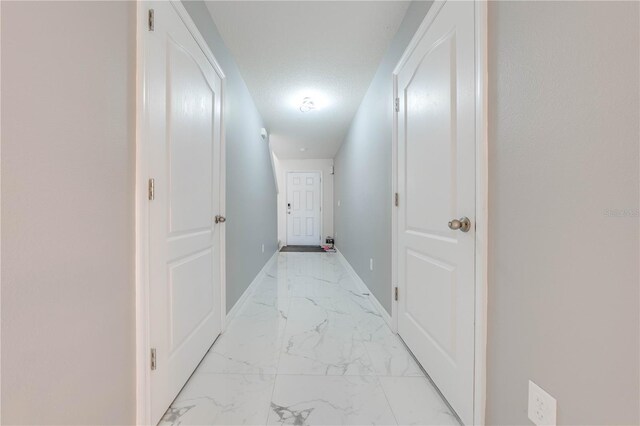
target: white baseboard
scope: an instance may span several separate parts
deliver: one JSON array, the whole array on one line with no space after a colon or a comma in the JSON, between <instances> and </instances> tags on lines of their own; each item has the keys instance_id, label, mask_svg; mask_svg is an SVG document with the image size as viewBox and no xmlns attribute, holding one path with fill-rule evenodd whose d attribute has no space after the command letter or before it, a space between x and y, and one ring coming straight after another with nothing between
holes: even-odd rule
<instances>
[{"instance_id":1,"label":"white baseboard","mask_svg":"<svg viewBox=\"0 0 640 426\"><path fill-rule=\"evenodd\" d=\"M392 319L391 315L390 315L371 291L366 284L360 277L337 247L336 248L336 253L338 257L341 262L345 267L361 290L369 294L369 299L385 321L389 327L393 330L392 323Z\"/></svg>"},{"instance_id":2,"label":"white baseboard","mask_svg":"<svg viewBox=\"0 0 640 426\"><path fill-rule=\"evenodd\" d=\"M226 316L225 323L228 324L241 309L246 302L246 301L253 292L258 284L262 279L266 273L268 269L277 259L278 251L276 251L272 256L265 264L247 288L242 295L227 314Z\"/></svg>"}]
</instances>

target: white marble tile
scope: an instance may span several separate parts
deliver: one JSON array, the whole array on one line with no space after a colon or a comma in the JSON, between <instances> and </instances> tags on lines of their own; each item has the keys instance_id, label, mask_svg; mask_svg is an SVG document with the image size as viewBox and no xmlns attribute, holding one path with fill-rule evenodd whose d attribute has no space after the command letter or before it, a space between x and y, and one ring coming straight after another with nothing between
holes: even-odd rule
<instances>
[{"instance_id":1,"label":"white marble tile","mask_svg":"<svg viewBox=\"0 0 640 426\"><path fill-rule=\"evenodd\" d=\"M395 424L392 407L400 423L455 424L455 420L450 414L398 337L392 333L364 290L359 288L335 255L318 253L280 253L230 323L209 352L165 417L163 424L265 424L268 414L270 424ZM272 401L270 392L275 382L275 392Z\"/></svg>"},{"instance_id":2,"label":"white marble tile","mask_svg":"<svg viewBox=\"0 0 640 426\"><path fill-rule=\"evenodd\" d=\"M346 273L342 265L331 263L327 259L326 255L311 255L308 253L304 253L305 258L295 257L288 259L287 265L293 268L288 275L288 281L294 297L342 297L346 292L353 291L357 291L357 287L353 281ZM295 253L286 253L289 255Z\"/></svg>"},{"instance_id":3,"label":"white marble tile","mask_svg":"<svg viewBox=\"0 0 640 426\"><path fill-rule=\"evenodd\" d=\"M424 377L422 371L411 355L406 349L398 337L390 332L383 336L377 336L373 340L363 342L372 363L372 367L376 375L383 376L415 376Z\"/></svg>"},{"instance_id":4,"label":"white marble tile","mask_svg":"<svg viewBox=\"0 0 640 426\"><path fill-rule=\"evenodd\" d=\"M268 424L273 425L282 424L305 425L396 425L395 419L383 392L375 377L359 376L324 376L278 375L275 386L268 419Z\"/></svg>"},{"instance_id":5,"label":"white marble tile","mask_svg":"<svg viewBox=\"0 0 640 426\"><path fill-rule=\"evenodd\" d=\"M290 303L290 297L286 294L279 294L277 290L271 288L263 289L259 287L253 293L246 301L229 325L233 325L236 320L241 321L244 319L251 319L261 321L269 321L284 318L288 312Z\"/></svg>"},{"instance_id":6,"label":"white marble tile","mask_svg":"<svg viewBox=\"0 0 640 426\"><path fill-rule=\"evenodd\" d=\"M281 340L272 340L267 337L258 339L242 340L235 337L227 338L226 336L222 336L213 348L209 351L202 362L201 366L202 372L217 373L237 373L260 374L276 374Z\"/></svg>"},{"instance_id":7,"label":"white marble tile","mask_svg":"<svg viewBox=\"0 0 640 426\"><path fill-rule=\"evenodd\" d=\"M305 282L298 282L291 285L291 296L294 297L330 298L339 299L345 297L349 297L352 293L360 294L359 290L354 286L343 285L335 283L328 283L315 278L312 278Z\"/></svg>"},{"instance_id":8,"label":"white marble tile","mask_svg":"<svg viewBox=\"0 0 640 426\"><path fill-rule=\"evenodd\" d=\"M226 331L221 335L205 357L200 368L203 372L229 373L272 374L276 373L284 336L289 301L283 302L283 306L268 305L252 299L247 301L246 308L239 312L228 326Z\"/></svg>"},{"instance_id":9,"label":"white marble tile","mask_svg":"<svg viewBox=\"0 0 640 426\"><path fill-rule=\"evenodd\" d=\"M358 324L365 347L372 363L372 367L376 375L385 376L424 376L422 371L398 336L392 332L385 321L381 318L360 321Z\"/></svg>"},{"instance_id":10,"label":"white marble tile","mask_svg":"<svg viewBox=\"0 0 640 426\"><path fill-rule=\"evenodd\" d=\"M350 313L341 309L340 304L326 298L313 299L309 297L292 299L285 335L285 340L278 368L278 374L358 375L372 375L373 371L370 361L363 343L360 338L360 334Z\"/></svg>"},{"instance_id":11,"label":"white marble tile","mask_svg":"<svg viewBox=\"0 0 640 426\"><path fill-rule=\"evenodd\" d=\"M252 295L252 299L273 302L283 299L287 299L291 297L291 288L290 281L286 272L286 268L285 270L267 271L261 282L256 286Z\"/></svg>"},{"instance_id":12,"label":"white marble tile","mask_svg":"<svg viewBox=\"0 0 640 426\"><path fill-rule=\"evenodd\" d=\"M266 424L275 377L271 375L249 375L197 373L191 378L162 419L160 425L253 425Z\"/></svg>"},{"instance_id":13,"label":"white marble tile","mask_svg":"<svg viewBox=\"0 0 640 426\"><path fill-rule=\"evenodd\" d=\"M426 377L380 377L379 379L399 425L459 425L457 420L442 400L440 396Z\"/></svg>"},{"instance_id":14,"label":"white marble tile","mask_svg":"<svg viewBox=\"0 0 640 426\"><path fill-rule=\"evenodd\" d=\"M286 319L288 313L290 301L290 295L286 292L280 292L276 289L257 289L254 293L245 303L242 310L236 314L236 318L249 318L260 320L270 318L259 318L260 316L265 317L272 315L279 316Z\"/></svg>"},{"instance_id":15,"label":"white marble tile","mask_svg":"<svg viewBox=\"0 0 640 426\"><path fill-rule=\"evenodd\" d=\"M370 300L370 295L360 290L356 292L350 292L348 296L342 300L345 306L349 306L349 309L360 330L365 333L378 329L382 325L386 325L386 323L377 309Z\"/></svg>"},{"instance_id":16,"label":"white marble tile","mask_svg":"<svg viewBox=\"0 0 640 426\"><path fill-rule=\"evenodd\" d=\"M291 278L302 278L315 279L331 283L336 283L343 278L346 272L344 268L337 260L335 254L311 253L280 253L281 263L278 264L281 270L285 270Z\"/></svg>"}]
</instances>

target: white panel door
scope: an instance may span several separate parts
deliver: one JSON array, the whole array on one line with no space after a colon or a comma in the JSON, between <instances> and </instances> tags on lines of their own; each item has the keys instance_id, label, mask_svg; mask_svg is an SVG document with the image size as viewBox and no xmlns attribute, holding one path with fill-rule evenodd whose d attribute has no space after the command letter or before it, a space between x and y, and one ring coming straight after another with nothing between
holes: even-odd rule
<instances>
[{"instance_id":1,"label":"white panel door","mask_svg":"<svg viewBox=\"0 0 640 426\"><path fill-rule=\"evenodd\" d=\"M287 172L287 245L319 245L321 241L320 217L321 213L320 201L321 197L321 177L319 172Z\"/></svg>"},{"instance_id":2,"label":"white panel door","mask_svg":"<svg viewBox=\"0 0 640 426\"><path fill-rule=\"evenodd\" d=\"M220 226L213 221L221 207L221 97L222 81L171 4L167 1L148 4L154 9L155 29L146 33L145 66L145 95L149 113L150 176L154 179L155 194L149 205L150 240L149 283L150 346L156 350L156 369L150 372L151 421L157 423L221 331L221 251L223 247Z\"/></svg>"},{"instance_id":3,"label":"white panel door","mask_svg":"<svg viewBox=\"0 0 640 426\"><path fill-rule=\"evenodd\" d=\"M398 309L398 332L410 348L465 424L473 423L474 346L475 178L475 111L474 2L448 1L443 6L398 74L398 93L400 105L398 116L398 187L400 203L398 213L398 275L400 294ZM450 229L448 222L468 216L471 226L468 232Z\"/></svg>"}]
</instances>

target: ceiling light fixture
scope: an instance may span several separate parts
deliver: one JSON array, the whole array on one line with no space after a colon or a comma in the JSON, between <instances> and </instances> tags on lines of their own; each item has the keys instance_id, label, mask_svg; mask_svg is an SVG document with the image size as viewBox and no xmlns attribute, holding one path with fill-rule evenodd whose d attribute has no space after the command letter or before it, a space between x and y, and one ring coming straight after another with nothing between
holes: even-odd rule
<instances>
[{"instance_id":1,"label":"ceiling light fixture","mask_svg":"<svg viewBox=\"0 0 640 426\"><path fill-rule=\"evenodd\" d=\"M292 91L286 98L287 107L290 108L294 111L299 111L305 113L313 111L319 111L323 110L327 107L332 105L332 102L326 93L315 88L308 87Z\"/></svg>"},{"instance_id":2,"label":"ceiling light fixture","mask_svg":"<svg viewBox=\"0 0 640 426\"><path fill-rule=\"evenodd\" d=\"M301 149L300 147L300 152L305 152L306 150L305 146L304 148L303 146Z\"/></svg>"},{"instance_id":3,"label":"ceiling light fixture","mask_svg":"<svg viewBox=\"0 0 640 426\"><path fill-rule=\"evenodd\" d=\"M304 98L303 98L302 102L299 107L300 111L304 113L309 112L315 109L315 104L311 98L310 97L306 97Z\"/></svg>"}]
</instances>

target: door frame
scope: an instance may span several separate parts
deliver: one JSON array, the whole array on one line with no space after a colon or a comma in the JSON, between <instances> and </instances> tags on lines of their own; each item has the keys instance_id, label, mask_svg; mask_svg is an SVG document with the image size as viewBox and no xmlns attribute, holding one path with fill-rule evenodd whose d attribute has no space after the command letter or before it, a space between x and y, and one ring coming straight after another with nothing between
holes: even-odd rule
<instances>
[{"instance_id":1,"label":"door frame","mask_svg":"<svg viewBox=\"0 0 640 426\"><path fill-rule=\"evenodd\" d=\"M488 48L488 5L487 0L475 0L475 96L476 180L476 196L475 277L474 375L474 396L473 423L477 425L485 425L486 393L486 352L487 342L488 238L488 70L487 56ZM433 22L447 0L435 0L392 73L393 81L393 99L398 98L398 74ZM398 213L396 208L392 208L392 282L390 288L392 304L392 330L398 334L398 302L393 299L394 288L398 283L398 266L397 261L398 239ZM393 111L392 155L392 200L398 189L398 111Z\"/></svg>"},{"instance_id":2,"label":"door frame","mask_svg":"<svg viewBox=\"0 0 640 426\"><path fill-rule=\"evenodd\" d=\"M136 424L148 424L151 417L150 366L149 361L150 347L149 286L149 210L148 189L150 144L148 140L147 116L148 106L146 98L145 71L145 36L148 30L148 10L154 6L152 1L139 1L136 7L136 144L135 179L135 293L136 349ZM171 0L170 2L221 80L221 130L220 144L220 214L225 216L226 206L226 178L224 108L226 89L226 77L203 37L180 0ZM224 332L226 316L226 259L225 245L226 237L225 226L219 228L220 235L221 283L221 327Z\"/></svg>"},{"instance_id":3,"label":"door frame","mask_svg":"<svg viewBox=\"0 0 640 426\"><path fill-rule=\"evenodd\" d=\"M320 213L319 218L320 222L319 239L319 245L322 245L323 233L323 195L323 174L322 170L285 170L285 179L284 183L285 189L285 204L289 203L288 202L288 177L290 173L318 173L320 177ZM285 245L288 245L288 241L289 237L288 233L289 227L289 215L287 211L286 205L284 209L286 219L285 224Z\"/></svg>"}]
</instances>

